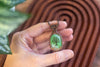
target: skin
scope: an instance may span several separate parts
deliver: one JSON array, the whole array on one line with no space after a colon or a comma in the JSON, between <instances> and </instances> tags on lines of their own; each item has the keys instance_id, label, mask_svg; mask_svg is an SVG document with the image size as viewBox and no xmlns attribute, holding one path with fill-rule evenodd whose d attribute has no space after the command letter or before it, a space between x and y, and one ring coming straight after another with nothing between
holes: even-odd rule
<instances>
[{"instance_id":1,"label":"skin","mask_svg":"<svg viewBox=\"0 0 100 67\"><path fill-rule=\"evenodd\" d=\"M26 0L26 1L20 4L19 4L16 6L15 7L16 10L22 12L26 13L29 7L34 1L35 0Z\"/></svg>"},{"instance_id":2,"label":"skin","mask_svg":"<svg viewBox=\"0 0 100 67\"><path fill-rule=\"evenodd\" d=\"M25 30L18 32L14 34L11 42L11 46L9 47L11 47L12 55L7 55L7 57L6 61L4 65L4 67L46 67L52 65L61 63L66 61L70 59L74 56L74 52L73 51L69 49L63 50L56 52L48 54L44 54L50 51L49 39L52 33L51 29L50 28L50 27L47 22L43 22L45 23L41 23L34 25L31 27ZM66 30L67 24L65 21L59 21L59 28L58 26L57 30L62 37L63 43L64 45L65 41L71 41L73 38L73 34L72 36L73 30L71 28L67 28ZM54 24L58 22L56 21L51 21L50 24Z\"/></svg>"}]
</instances>

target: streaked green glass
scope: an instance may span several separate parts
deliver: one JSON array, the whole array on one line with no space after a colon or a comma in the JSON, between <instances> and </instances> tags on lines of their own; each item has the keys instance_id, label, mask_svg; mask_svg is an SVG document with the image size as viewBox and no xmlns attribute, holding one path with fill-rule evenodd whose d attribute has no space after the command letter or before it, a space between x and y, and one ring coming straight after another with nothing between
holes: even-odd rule
<instances>
[{"instance_id":1,"label":"streaked green glass","mask_svg":"<svg viewBox=\"0 0 100 67\"><path fill-rule=\"evenodd\" d=\"M60 35L58 34L53 34L50 39L50 44L52 49L56 51L56 50L60 50L62 46L62 40Z\"/></svg>"}]
</instances>

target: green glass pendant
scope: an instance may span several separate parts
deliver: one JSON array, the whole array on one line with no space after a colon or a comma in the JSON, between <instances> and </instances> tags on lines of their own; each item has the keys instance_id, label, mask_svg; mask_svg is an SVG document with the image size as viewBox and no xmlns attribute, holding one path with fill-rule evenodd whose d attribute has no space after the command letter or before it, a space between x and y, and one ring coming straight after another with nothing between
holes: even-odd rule
<instances>
[{"instance_id":1,"label":"green glass pendant","mask_svg":"<svg viewBox=\"0 0 100 67\"><path fill-rule=\"evenodd\" d=\"M51 49L55 51L57 51L61 49L62 47L62 40L60 35L56 33L52 35L51 34L50 41Z\"/></svg>"},{"instance_id":2,"label":"green glass pendant","mask_svg":"<svg viewBox=\"0 0 100 67\"><path fill-rule=\"evenodd\" d=\"M50 38L50 44L51 48L53 51L57 51L61 49L62 47L62 40L61 36L57 33L57 28L59 25L59 21L55 24L50 24L48 21L49 26L50 25L52 32L52 34Z\"/></svg>"}]
</instances>

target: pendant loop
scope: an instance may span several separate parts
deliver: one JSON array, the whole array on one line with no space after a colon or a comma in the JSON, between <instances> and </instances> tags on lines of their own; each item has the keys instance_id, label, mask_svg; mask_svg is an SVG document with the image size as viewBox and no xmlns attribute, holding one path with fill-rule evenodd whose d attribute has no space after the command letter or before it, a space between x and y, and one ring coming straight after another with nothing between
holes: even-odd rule
<instances>
[{"instance_id":1,"label":"pendant loop","mask_svg":"<svg viewBox=\"0 0 100 67\"><path fill-rule=\"evenodd\" d=\"M57 31L57 27L59 26L59 22L58 20L57 24L50 24L50 22L47 23L51 26L50 27L53 31L54 32L56 33Z\"/></svg>"}]
</instances>

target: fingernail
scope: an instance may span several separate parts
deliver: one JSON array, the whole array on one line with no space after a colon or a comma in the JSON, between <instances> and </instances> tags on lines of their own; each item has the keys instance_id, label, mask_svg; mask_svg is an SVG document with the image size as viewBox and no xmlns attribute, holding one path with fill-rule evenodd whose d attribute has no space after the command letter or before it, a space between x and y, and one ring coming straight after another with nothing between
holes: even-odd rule
<instances>
[{"instance_id":1,"label":"fingernail","mask_svg":"<svg viewBox=\"0 0 100 67\"><path fill-rule=\"evenodd\" d=\"M65 21L59 21L59 26L60 24L62 28L67 27L67 22Z\"/></svg>"},{"instance_id":2,"label":"fingernail","mask_svg":"<svg viewBox=\"0 0 100 67\"><path fill-rule=\"evenodd\" d=\"M71 33L73 33L73 29L71 28L67 28L67 32L68 31Z\"/></svg>"},{"instance_id":3,"label":"fingernail","mask_svg":"<svg viewBox=\"0 0 100 67\"><path fill-rule=\"evenodd\" d=\"M74 52L71 50L69 49L65 51L66 57L65 55L65 59L67 59L67 60L72 58L74 56Z\"/></svg>"},{"instance_id":4,"label":"fingernail","mask_svg":"<svg viewBox=\"0 0 100 67\"><path fill-rule=\"evenodd\" d=\"M73 39L73 35L71 35L65 40L67 41L71 41Z\"/></svg>"},{"instance_id":5,"label":"fingernail","mask_svg":"<svg viewBox=\"0 0 100 67\"><path fill-rule=\"evenodd\" d=\"M74 39L73 38L73 35L71 35L70 40Z\"/></svg>"}]
</instances>

